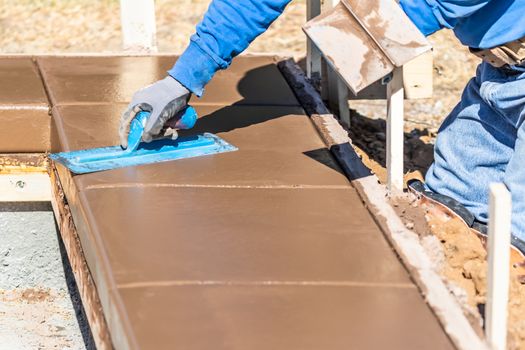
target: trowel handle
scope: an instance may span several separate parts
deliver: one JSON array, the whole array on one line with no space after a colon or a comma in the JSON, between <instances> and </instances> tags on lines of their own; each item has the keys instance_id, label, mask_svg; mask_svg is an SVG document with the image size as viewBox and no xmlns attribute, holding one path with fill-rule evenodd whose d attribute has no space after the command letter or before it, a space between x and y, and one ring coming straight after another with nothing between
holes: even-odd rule
<instances>
[{"instance_id":1,"label":"trowel handle","mask_svg":"<svg viewBox=\"0 0 525 350\"><path fill-rule=\"evenodd\" d=\"M131 121L130 128L128 136L128 144L127 151L133 151L137 149L141 141L142 136L147 119L150 113L142 111L136 114L135 118Z\"/></svg>"},{"instance_id":2,"label":"trowel handle","mask_svg":"<svg viewBox=\"0 0 525 350\"><path fill-rule=\"evenodd\" d=\"M182 115L178 121L176 122L175 127L178 129L192 129L195 124L197 120L198 116L196 111L192 106L188 106L184 111Z\"/></svg>"},{"instance_id":3,"label":"trowel handle","mask_svg":"<svg viewBox=\"0 0 525 350\"><path fill-rule=\"evenodd\" d=\"M145 125L150 114L150 112L141 111L137 113L135 117L132 121L130 126L130 130L128 136L128 144L127 151L133 151L137 149L139 144L140 144ZM175 128L180 129L191 129L195 124L197 120L197 113L193 107L189 106L182 112L182 115L175 125Z\"/></svg>"}]
</instances>

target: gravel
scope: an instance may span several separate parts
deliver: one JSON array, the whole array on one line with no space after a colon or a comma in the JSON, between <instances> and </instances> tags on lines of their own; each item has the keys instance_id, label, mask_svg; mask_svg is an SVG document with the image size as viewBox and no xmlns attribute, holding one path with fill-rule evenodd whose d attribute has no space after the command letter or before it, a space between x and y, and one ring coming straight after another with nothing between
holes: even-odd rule
<instances>
[{"instance_id":1,"label":"gravel","mask_svg":"<svg viewBox=\"0 0 525 350\"><path fill-rule=\"evenodd\" d=\"M0 203L0 350L22 349L94 349L93 342L73 276L63 247L59 239L50 203Z\"/></svg>"}]
</instances>

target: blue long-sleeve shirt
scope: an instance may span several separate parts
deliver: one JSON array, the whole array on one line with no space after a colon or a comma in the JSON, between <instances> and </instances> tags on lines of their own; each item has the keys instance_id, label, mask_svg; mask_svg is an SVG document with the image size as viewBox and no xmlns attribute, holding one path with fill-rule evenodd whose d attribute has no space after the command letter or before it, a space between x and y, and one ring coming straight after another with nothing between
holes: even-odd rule
<instances>
[{"instance_id":1,"label":"blue long-sleeve shirt","mask_svg":"<svg viewBox=\"0 0 525 350\"><path fill-rule=\"evenodd\" d=\"M175 65L168 73L199 97L203 94L204 87L218 70L227 68L234 57L246 49L255 38L264 32L281 13L291 0L213 0L202 21L198 24L196 32L191 38L190 43ZM428 35L442 28L452 28L462 44L475 48L491 48L520 38L525 37L525 0L400 0L401 7L423 34Z\"/></svg>"}]
</instances>

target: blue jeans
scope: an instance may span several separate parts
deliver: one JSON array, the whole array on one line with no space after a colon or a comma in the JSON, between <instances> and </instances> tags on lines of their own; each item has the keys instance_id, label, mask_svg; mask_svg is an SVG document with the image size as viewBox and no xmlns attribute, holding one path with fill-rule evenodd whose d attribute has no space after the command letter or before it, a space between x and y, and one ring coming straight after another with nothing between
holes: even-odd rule
<instances>
[{"instance_id":1,"label":"blue jeans","mask_svg":"<svg viewBox=\"0 0 525 350\"><path fill-rule=\"evenodd\" d=\"M493 182L503 182L511 192L513 201L512 224L512 234L525 242L525 127L523 123L525 116L525 72L518 67L508 70L495 68L483 62L477 69L476 77L469 82L464 91L460 102L442 124L439 131L435 147L435 160L426 175L426 185L432 191L449 196L459 201L476 216L477 220L487 223L488 219L488 199L489 184Z\"/></svg>"}]
</instances>

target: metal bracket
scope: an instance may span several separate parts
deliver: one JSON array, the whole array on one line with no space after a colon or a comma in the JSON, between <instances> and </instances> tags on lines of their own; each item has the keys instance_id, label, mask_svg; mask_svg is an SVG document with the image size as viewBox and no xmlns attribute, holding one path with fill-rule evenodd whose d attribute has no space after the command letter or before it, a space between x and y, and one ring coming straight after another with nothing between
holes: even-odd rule
<instances>
[{"instance_id":1,"label":"metal bracket","mask_svg":"<svg viewBox=\"0 0 525 350\"><path fill-rule=\"evenodd\" d=\"M431 50L431 46L426 39L404 13L395 0L380 0L376 1L362 0L344 0L339 4L306 23L302 29L322 53L328 63L340 76L351 90L355 94L393 71L395 67L400 67L422 54Z\"/></svg>"}]
</instances>

